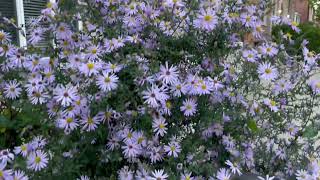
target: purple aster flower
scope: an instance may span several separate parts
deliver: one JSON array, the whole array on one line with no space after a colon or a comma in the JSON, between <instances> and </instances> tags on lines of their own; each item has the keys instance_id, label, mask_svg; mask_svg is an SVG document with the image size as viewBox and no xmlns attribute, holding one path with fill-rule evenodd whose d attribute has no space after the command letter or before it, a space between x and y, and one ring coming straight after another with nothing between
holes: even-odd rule
<instances>
[{"instance_id":1,"label":"purple aster flower","mask_svg":"<svg viewBox=\"0 0 320 180\"><path fill-rule=\"evenodd\" d=\"M256 50L252 49L250 50L244 50L242 56L243 54L243 58L250 62L256 62L258 59L258 54Z\"/></svg>"},{"instance_id":2,"label":"purple aster flower","mask_svg":"<svg viewBox=\"0 0 320 180\"><path fill-rule=\"evenodd\" d=\"M180 108L181 111L183 111L185 116L192 116L196 113L197 109L197 105L196 100L192 99L186 99L183 103L183 104Z\"/></svg>"},{"instance_id":3,"label":"purple aster flower","mask_svg":"<svg viewBox=\"0 0 320 180\"><path fill-rule=\"evenodd\" d=\"M33 170L35 171L39 171L46 167L47 167L48 161L47 153L42 151L43 150L38 150L34 152L33 152L28 156L27 161L28 168Z\"/></svg>"},{"instance_id":4,"label":"purple aster flower","mask_svg":"<svg viewBox=\"0 0 320 180\"><path fill-rule=\"evenodd\" d=\"M257 17L247 13L243 13L240 15L240 19L242 23L245 27L254 27L256 23L257 19Z\"/></svg>"},{"instance_id":5,"label":"purple aster flower","mask_svg":"<svg viewBox=\"0 0 320 180\"><path fill-rule=\"evenodd\" d=\"M210 9L201 9L199 13L193 23L196 28L208 31L212 31L217 26L218 22L218 16L216 16L216 14L214 10Z\"/></svg>"},{"instance_id":6,"label":"purple aster flower","mask_svg":"<svg viewBox=\"0 0 320 180\"><path fill-rule=\"evenodd\" d=\"M62 106L68 106L73 102L77 100L78 100L78 96L76 87L75 87L70 84L66 86L60 85L58 85L54 90L54 98L58 101L56 102L60 102Z\"/></svg>"},{"instance_id":7,"label":"purple aster flower","mask_svg":"<svg viewBox=\"0 0 320 180\"><path fill-rule=\"evenodd\" d=\"M21 93L22 89L18 86L20 86L20 83L15 80L9 82L4 85L4 93L5 97L11 99L15 99L19 97Z\"/></svg>"},{"instance_id":8,"label":"purple aster flower","mask_svg":"<svg viewBox=\"0 0 320 180\"><path fill-rule=\"evenodd\" d=\"M311 80L309 84L310 85L312 89L315 94L320 94L320 80L314 79L316 80Z\"/></svg>"},{"instance_id":9,"label":"purple aster flower","mask_svg":"<svg viewBox=\"0 0 320 180\"><path fill-rule=\"evenodd\" d=\"M43 34L44 32L42 28L37 28L33 30L32 31L29 37L28 42L32 44L33 45L34 45L39 42L43 39Z\"/></svg>"},{"instance_id":10,"label":"purple aster flower","mask_svg":"<svg viewBox=\"0 0 320 180\"><path fill-rule=\"evenodd\" d=\"M277 78L278 76L278 72L276 68L269 63L261 63L260 65L259 63L258 69L259 70L257 70L259 74L261 79L268 80L273 80Z\"/></svg>"},{"instance_id":11,"label":"purple aster flower","mask_svg":"<svg viewBox=\"0 0 320 180\"><path fill-rule=\"evenodd\" d=\"M262 54L267 56L272 57L278 54L278 49L273 46L270 44L266 44L263 46L258 47L260 48Z\"/></svg>"},{"instance_id":12,"label":"purple aster flower","mask_svg":"<svg viewBox=\"0 0 320 180\"><path fill-rule=\"evenodd\" d=\"M10 34L2 30L0 30L0 42L2 43L6 43L11 42L11 38L12 38Z\"/></svg>"}]
</instances>

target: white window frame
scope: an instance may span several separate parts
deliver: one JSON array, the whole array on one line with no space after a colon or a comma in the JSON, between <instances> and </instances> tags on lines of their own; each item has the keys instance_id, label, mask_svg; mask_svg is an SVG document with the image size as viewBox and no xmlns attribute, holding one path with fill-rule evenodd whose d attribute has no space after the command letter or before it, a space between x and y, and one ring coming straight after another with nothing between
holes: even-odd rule
<instances>
[{"instance_id":1,"label":"white window frame","mask_svg":"<svg viewBox=\"0 0 320 180\"><path fill-rule=\"evenodd\" d=\"M17 34L18 43L19 47L26 47L27 45L26 33L25 22L24 11L23 0L15 0L16 13L17 23L18 29L19 27Z\"/></svg>"},{"instance_id":2,"label":"white window frame","mask_svg":"<svg viewBox=\"0 0 320 180\"><path fill-rule=\"evenodd\" d=\"M77 23L77 27L79 31L83 31L84 28L83 21L79 20ZM85 0L77 0L77 3L80 5L88 6L89 5L85 2L83 1Z\"/></svg>"},{"instance_id":3,"label":"white window frame","mask_svg":"<svg viewBox=\"0 0 320 180\"><path fill-rule=\"evenodd\" d=\"M312 22L314 19L313 20L314 16L314 10L312 6L310 4L309 9L308 20Z\"/></svg>"},{"instance_id":4,"label":"white window frame","mask_svg":"<svg viewBox=\"0 0 320 180\"><path fill-rule=\"evenodd\" d=\"M293 21L297 22L299 25L301 21L301 15L297 12L295 12L294 15Z\"/></svg>"}]
</instances>

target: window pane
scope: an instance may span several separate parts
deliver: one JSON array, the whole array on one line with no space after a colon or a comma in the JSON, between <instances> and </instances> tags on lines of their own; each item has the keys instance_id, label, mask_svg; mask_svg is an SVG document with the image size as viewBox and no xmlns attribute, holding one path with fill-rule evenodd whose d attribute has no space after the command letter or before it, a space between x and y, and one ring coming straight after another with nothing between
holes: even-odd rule
<instances>
[{"instance_id":1,"label":"window pane","mask_svg":"<svg viewBox=\"0 0 320 180\"><path fill-rule=\"evenodd\" d=\"M26 23L27 39L31 38L30 37L30 27L28 22L33 18L38 18L41 14L41 10L45 8L47 3L47 1L45 0L25 0L23 1L24 7L24 14ZM41 47L45 47L50 41L48 35L44 35L44 39L38 43L37 44L36 46ZM49 26L45 24L44 24L44 26Z\"/></svg>"},{"instance_id":2,"label":"window pane","mask_svg":"<svg viewBox=\"0 0 320 180\"><path fill-rule=\"evenodd\" d=\"M9 32L12 36L12 43L16 44L16 33L17 35L15 28L12 26L8 26L8 24L4 23L3 17L5 17L9 19L14 18L12 19L16 19L15 16L16 11L15 10L14 0L0 0L0 29L5 30L3 31Z\"/></svg>"}]
</instances>

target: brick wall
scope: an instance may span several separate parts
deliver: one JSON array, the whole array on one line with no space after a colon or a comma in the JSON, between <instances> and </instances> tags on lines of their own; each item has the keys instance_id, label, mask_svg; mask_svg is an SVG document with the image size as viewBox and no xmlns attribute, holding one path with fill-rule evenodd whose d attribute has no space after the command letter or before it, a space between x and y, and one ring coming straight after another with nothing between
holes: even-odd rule
<instances>
[{"instance_id":1,"label":"brick wall","mask_svg":"<svg viewBox=\"0 0 320 180\"><path fill-rule=\"evenodd\" d=\"M309 11L309 5L308 0L294 0L293 7L296 13L297 12L298 12L300 16L300 20L302 24L303 23L308 21Z\"/></svg>"}]
</instances>

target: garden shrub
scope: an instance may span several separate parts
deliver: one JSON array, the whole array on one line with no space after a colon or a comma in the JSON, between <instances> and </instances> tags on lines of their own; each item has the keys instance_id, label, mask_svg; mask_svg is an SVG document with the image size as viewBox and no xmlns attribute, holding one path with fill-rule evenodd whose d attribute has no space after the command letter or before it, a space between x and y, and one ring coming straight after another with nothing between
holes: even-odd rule
<instances>
[{"instance_id":1,"label":"garden shrub","mask_svg":"<svg viewBox=\"0 0 320 180\"><path fill-rule=\"evenodd\" d=\"M13 45L10 33L0 29L0 179L8 180L47 179L119 179L123 180L138 179L158 180L171 179L216 179L220 180L239 179L285 179L314 180L320 177L319 150L319 110L320 79L314 76L320 72L317 63L320 56L308 49L316 45L315 41L296 40L285 34L270 42L266 36L262 20L270 1L261 0L255 5L245 0L198 1L194 0L131 1L127 0L87 0L82 3L70 0L61 0L56 3L48 3L47 8L41 11L41 16L30 20L27 48ZM311 37L315 30L298 26L295 22L279 17L272 17L273 24L286 25L289 32L300 32L306 38ZM44 39L44 34L53 40L45 47L40 47L38 43ZM255 39L255 44L244 41L249 33Z\"/></svg>"}]
</instances>

